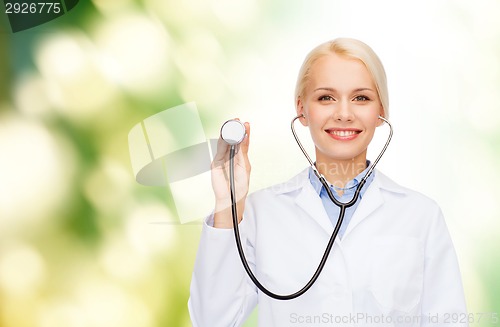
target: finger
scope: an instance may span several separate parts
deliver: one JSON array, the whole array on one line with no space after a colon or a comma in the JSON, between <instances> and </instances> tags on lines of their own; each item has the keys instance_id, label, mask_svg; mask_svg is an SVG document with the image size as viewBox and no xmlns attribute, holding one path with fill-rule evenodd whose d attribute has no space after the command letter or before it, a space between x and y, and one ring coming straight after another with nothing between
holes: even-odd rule
<instances>
[{"instance_id":1,"label":"finger","mask_svg":"<svg viewBox=\"0 0 500 327\"><path fill-rule=\"evenodd\" d=\"M222 139L222 137L219 137L217 144L217 150L216 154L214 158L214 162L220 161L224 161L228 159L229 158L225 158L228 156L229 148L229 144Z\"/></svg>"},{"instance_id":2,"label":"finger","mask_svg":"<svg viewBox=\"0 0 500 327\"><path fill-rule=\"evenodd\" d=\"M244 124L246 132L246 133L245 137L243 141L240 145L240 150L237 154L237 165L241 167L249 173L251 168L248 156L248 155L250 132L250 125L248 122Z\"/></svg>"},{"instance_id":3,"label":"finger","mask_svg":"<svg viewBox=\"0 0 500 327\"><path fill-rule=\"evenodd\" d=\"M240 147L242 151L245 155L248 153L250 138L250 124L247 122L244 123L245 129L245 135L244 139L240 145Z\"/></svg>"},{"instance_id":4,"label":"finger","mask_svg":"<svg viewBox=\"0 0 500 327\"><path fill-rule=\"evenodd\" d=\"M245 126L246 134L244 139L241 145L242 150L244 167L247 172L250 172L251 168L250 163L248 156L249 145L250 141L250 129L251 131L250 125L247 121L244 125Z\"/></svg>"},{"instance_id":5,"label":"finger","mask_svg":"<svg viewBox=\"0 0 500 327\"><path fill-rule=\"evenodd\" d=\"M245 153L248 152L249 140L250 129L250 125L247 121L243 124L245 128L245 135L243 140L240 144L239 148L243 150ZM240 119L238 118L234 118L234 120L240 121Z\"/></svg>"}]
</instances>

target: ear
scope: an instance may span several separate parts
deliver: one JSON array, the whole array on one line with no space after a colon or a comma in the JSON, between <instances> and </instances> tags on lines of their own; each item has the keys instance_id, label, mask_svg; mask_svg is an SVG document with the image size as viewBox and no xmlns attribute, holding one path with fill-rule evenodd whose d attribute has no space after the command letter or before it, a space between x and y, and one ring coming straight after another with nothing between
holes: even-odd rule
<instances>
[{"instance_id":1,"label":"ear","mask_svg":"<svg viewBox=\"0 0 500 327\"><path fill-rule=\"evenodd\" d=\"M385 118L385 111L383 107L381 105L379 112L379 116L381 116ZM382 119L378 119L378 122L377 127L378 127L384 124L384 121Z\"/></svg>"},{"instance_id":2,"label":"ear","mask_svg":"<svg viewBox=\"0 0 500 327\"><path fill-rule=\"evenodd\" d=\"M303 117L299 118L299 119L303 126L308 126L308 121L307 123L306 115L302 101L300 97L298 97L297 100L296 104L296 108L297 116L299 116L303 115Z\"/></svg>"}]
</instances>

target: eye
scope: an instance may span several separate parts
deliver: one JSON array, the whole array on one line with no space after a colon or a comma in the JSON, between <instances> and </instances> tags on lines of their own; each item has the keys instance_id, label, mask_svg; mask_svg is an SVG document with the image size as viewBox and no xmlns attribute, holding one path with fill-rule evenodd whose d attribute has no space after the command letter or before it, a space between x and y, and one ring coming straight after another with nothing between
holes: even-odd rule
<instances>
[{"instance_id":1,"label":"eye","mask_svg":"<svg viewBox=\"0 0 500 327\"><path fill-rule=\"evenodd\" d=\"M355 99L352 100L357 101L368 101L371 99L366 96L362 95L359 95L353 98Z\"/></svg>"},{"instance_id":2,"label":"eye","mask_svg":"<svg viewBox=\"0 0 500 327\"><path fill-rule=\"evenodd\" d=\"M318 100L321 101L332 101L336 100L331 96L329 95L324 95L320 96Z\"/></svg>"}]
</instances>

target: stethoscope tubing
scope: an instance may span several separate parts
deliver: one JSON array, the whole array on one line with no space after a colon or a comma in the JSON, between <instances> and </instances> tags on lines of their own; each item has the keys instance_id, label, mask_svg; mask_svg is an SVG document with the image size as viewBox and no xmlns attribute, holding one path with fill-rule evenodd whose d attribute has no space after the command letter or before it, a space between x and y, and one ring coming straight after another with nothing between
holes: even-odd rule
<instances>
[{"instance_id":1,"label":"stethoscope tubing","mask_svg":"<svg viewBox=\"0 0 500 327\"><path fill-rule=\"evenodd\" d=\"M294 118L291 122L291 128L295 139L301 150L309 162L313 170L326 190L330 200L336 204L340 209L338 219L320 262L316 270L308 282L299 290L290 294L283 295L272 292L262 285L253 273L247 262L242 245L239 231L234 182L234 158L236 151L236 145L230 145L229 175L230 185L231 208L233 227L237 249L243 266L248 276L260 291L272 298L279 300L290 300L299 297L309 290L317 280L325 265L341 226L345 215L346 209L354 205L359 197L360 191L365 184L367 179L373 171L386 150L392 138L393 132L392 126L388 120L380 116L378 117L389 125L390 131L389 136L382 150L365 175L357 187L352 199L346 203L341 202L334 197L323 175L319 173L300 141L294 129L294 122L299 118L304 117L301 115Z\"/></svg>"}]
</instances>

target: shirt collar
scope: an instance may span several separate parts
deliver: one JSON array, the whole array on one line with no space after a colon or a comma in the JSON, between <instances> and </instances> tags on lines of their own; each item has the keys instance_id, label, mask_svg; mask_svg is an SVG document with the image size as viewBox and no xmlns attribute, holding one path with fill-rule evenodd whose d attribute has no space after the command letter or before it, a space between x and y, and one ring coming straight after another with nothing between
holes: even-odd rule
<instances>
[{"instance_id":1,"label":"shirt collar","mask_svg":"<svg viewBox=\"0 0 500 327\"><path fill-rule=\"evenodd\" d=\"M349 194L355 192L357 186L367 172L371 163L368 159L366 162L366 168L359 174L351 180L347 182L344 188L340 189L344 191L344 194ZM315 174L311 167L309 169L309 179L311 184L318 195L320 195L323 185ZM361 191L362 196L364 192L373 179L375 174L375 169L367 180L364 187ZM330 189L335 190L340 190L329 183ZM336 194L336 192L333 193Z\"/></svg>"}]
</instances>

